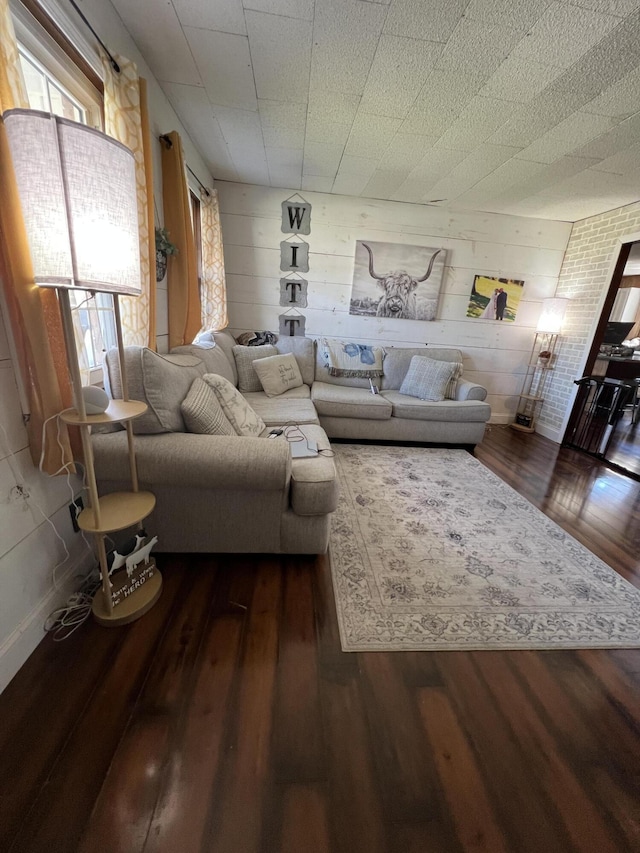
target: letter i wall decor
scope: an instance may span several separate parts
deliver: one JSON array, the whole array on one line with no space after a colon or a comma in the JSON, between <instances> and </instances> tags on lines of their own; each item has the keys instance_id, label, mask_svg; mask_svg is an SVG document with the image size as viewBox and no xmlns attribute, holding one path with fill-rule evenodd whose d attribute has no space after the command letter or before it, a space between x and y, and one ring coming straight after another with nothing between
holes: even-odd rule
<instances>
[{"instance_id":1,"label":"letter i wall decor","mask_svg":"<svg viewBox=\"0 0 640 853\"><path fill-rule=\"evenodd\" d=\"M310 235L311 205L297 193L282 202L282 216L281 231L292 236L280 242L281 257L280 269L288 274L280 279L280 306L286 306L288 310L279 316L279 334L283 336L305 336L306 318L297 309L307 307L307 296L308 282L297 274L309 271L309 244L298 236L301 234Z\"/></svg>"}]
</instances>

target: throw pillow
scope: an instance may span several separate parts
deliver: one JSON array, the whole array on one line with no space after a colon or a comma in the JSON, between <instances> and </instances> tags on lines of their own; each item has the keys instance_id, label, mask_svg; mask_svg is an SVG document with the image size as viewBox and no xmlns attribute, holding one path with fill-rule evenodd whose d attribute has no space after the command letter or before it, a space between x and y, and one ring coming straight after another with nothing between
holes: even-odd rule
<instances>
[{"instance_id":1,"label":"throw pillow","mask_svg":"<svg viewBox=\"0 0 640 853\"><path fill-rule=\"evenodd\" d=\"M253 365L264 390L268 397L275 397L290 389L300 387L304 384L295 356L291 354L283 354L255 361Z\"/></svg>"},{"instance_id":2,"label":"throw pillow","mask_svg":"<svg viewBox=\"0 0 640 853\"><path fill-rule=\"evenodd\" d=\"M249 405L236 388L225 378L216 374L205 374L202 378L213 390L216 395L225 415L238 435L258 436L265 430L266 426L264 422Z\"/></svg>"},{"instance_id":3,"label":"throw pillow","mask_svg":"<svg viewBox=\"0 0 640 853\"><path fill-rule=\"evenodd\" d=\"M445 399L455 400L456 398L457 383L462 374L463 364L460 362L453 363L455 368L450 379L445 392Z\"/></svg>"},{"instance_id":4,"label":"throw pillow","mask_svg":"<svg viewBox=\"0 0 640 853\"><path fill-rule=\"evenodd\" d=\"M199 434L236 436L237 432L226 416L216 394L210 386L198 377L193 382L189 391L181 405L181 411L186 425L189 432Z\"/></svg>"},{"instance_id":5,"label":"throw pillow","mask_svg":"<svg viewBox=\"0 0 640 853\"><path fill-rule=\"evenodd\" d=\"M419 356L413 356L407 373L400 388L400 393L418 398L423 400L436 402L444 400L447 387L456 368L456 364L452 362L441 361Z\"/></svg>"},{"instance_id":6,"label":"throw pillow","mask_svg":"<svg viewBox=\"0 0 640 853\"><path fill-rule=\"evenodd\" d=\"M253 365L255 360L277 355L278 352L275 346L269 345L251 347L235 345L233 349L238 375L238 389L243 393L254 392L258 392L262 390L261 384Z\"/></svg>"}]
</instances>

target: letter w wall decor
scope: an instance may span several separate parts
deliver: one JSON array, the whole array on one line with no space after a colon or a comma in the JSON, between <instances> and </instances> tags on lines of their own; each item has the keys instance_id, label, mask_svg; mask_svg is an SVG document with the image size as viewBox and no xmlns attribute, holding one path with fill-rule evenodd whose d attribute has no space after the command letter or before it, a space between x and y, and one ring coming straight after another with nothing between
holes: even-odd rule
<instances>
[{"instance_id":1,"label":"letter w wall decor","mask_svg":"<svg viewBox=\"0 0 640 853\"><path fill-rule=\"evenodd\" d=\"M311 204L300 197L300 202L294 200L294 196L282 203L282 220L281 229L283 233L310 235Z\"/></svg>"}]
</instances>

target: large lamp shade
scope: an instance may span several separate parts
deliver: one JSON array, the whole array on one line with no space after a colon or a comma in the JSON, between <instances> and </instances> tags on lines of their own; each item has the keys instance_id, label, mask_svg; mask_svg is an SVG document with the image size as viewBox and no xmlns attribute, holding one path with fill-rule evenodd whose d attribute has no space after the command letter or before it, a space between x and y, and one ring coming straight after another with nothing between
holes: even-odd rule
<instances>
[{"instance_id":1,"label":"large lamp shade","mask_svg":"<svg viewBox=\"0 0 640 853\"><path fill-rule=\"evenodd\" d=\"M125 146L101 132L75 122L40 111L17 109L7 111L2 115L11 152L33 264L35 279L37 285L137 295L141 292L138 221L134 154Z\"/></svg>"},{"instance_id":2,"label":"large lamp shade","mask_svg":"<svg viewBox=\"0 0 640 853\"><path fill-rule=\"evenodd\" d=\"M552 297L543 300L541 313L537 325L537 331L541 333L554 334L559 334L561 330L562 325L568 305L569 299L565 297Z\"/></svg>"}]
</instances>

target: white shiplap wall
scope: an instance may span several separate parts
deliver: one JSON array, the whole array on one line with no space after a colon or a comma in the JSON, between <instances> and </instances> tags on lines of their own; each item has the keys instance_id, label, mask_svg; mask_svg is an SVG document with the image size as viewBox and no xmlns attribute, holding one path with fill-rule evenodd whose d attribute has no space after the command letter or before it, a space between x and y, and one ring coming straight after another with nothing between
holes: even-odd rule
<instances>
[{"instance_id":1,"label":"white shiplap wall","mask_svg":"<svg viewBox=\"0 0 640 853\"><path fill-rule=\"evenodd\" d=\"M303 192L304 197L313 204L311 224L309 273L302 276L309 281L308 308L302 311L307 317L307 336L331 336L398 346L456 346L464 351L464 376L488 387L493 422L506 423L512 419L525 370L542 299L554 295L571 227L570 223L483 213L455 213L430 206ZM220 200L231 331L278 329L280 272L281 204L293 191L217 181ZM357 317L348 314L356 239L445 247L448 253L437 321L429 322ZM474 274L524 279L526 284L515 324L465 318Z\"/></svg>"}]
</instances>

